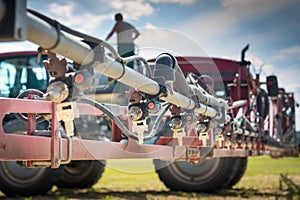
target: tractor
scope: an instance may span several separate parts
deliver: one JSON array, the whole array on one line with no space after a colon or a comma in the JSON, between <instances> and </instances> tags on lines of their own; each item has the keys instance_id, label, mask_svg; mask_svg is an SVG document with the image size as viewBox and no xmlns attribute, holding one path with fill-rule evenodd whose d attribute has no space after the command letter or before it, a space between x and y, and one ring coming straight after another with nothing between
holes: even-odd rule
<instances>
[{"instance_id":1,"label":"tractor","mask_svg":"<svg viewBox=\"0 0 300 200\"><path fill-rule=\"evenodd\" d=\"M293 93L286 92L284 88L279 87L276 75L268 76L265 81L261 81L259 74L251 75L250 70L251 62L245 59L249 45L242 49L240 61L226 59L194 56L175 56L167 52L159 54L156 58L146 59L140 56L121 57L110 43L74 30L40 13L26 8L25 1L17 0L12 1L2 0L0 4L5 6L0 11L0 23L8 28L0 31L0 41L28 40L40 46L39 52L25 52L1 54L1 95L0 114L2 121L0 129L0 190L8 196L44 194L56 185L60 188L83 188L92 186L102 176L106 159L136 159L145 158L152 159L159 178L170 190L197 192L213 192L217 190L232 187L240 180L246 169L248 156L269 155L274 158L286 156L299 156L299 148L295 126L295 101ZM71 59L73 67L69 67L68 75L49 82L49 76L43 67L41 60L48 60L50 51ZM143 68L143 72L126 66L130 62L135 62ZM114 100L107 103L107 96ZM74 36L81 38L77 41ZM117 84L119 89L115 90Z\"/></svg>"}]
</instances>

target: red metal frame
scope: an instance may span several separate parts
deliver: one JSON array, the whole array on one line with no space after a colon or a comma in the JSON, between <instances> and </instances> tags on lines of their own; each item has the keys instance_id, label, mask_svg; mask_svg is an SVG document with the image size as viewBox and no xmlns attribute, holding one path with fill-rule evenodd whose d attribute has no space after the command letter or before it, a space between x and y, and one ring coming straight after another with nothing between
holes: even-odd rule
<instances>
[{"instance_id":1,"label":"red metal frame","mask_svg":"<svg viewBox=\"0 0 300 200\"><path fill-rule=\"evenodd\" d=\"M0 53L0 56L1 58L6 57L19 57L31 55L36 55L39 53L36 51L20 51L18 52L14 52Z\"/></svg>"},{"instance_id":2,"label":"red metal frame","mask_svg":"<svg viewBox=\"0 0 300 200\"><path fill-rule=\"evenodd\" d=\"M62 138L62 156L59 155L60 150L59 139L56 133L59 129L59 123L57 122L55 112L57 105L51 102L32 100L16 99L0 98L1 103L6 109L1 109L0 114L0 118L3 119L4 115L11 112L14 113L18 112L29 113L34 113L29 119L31 121L35 121L35 113L43 113L51 114L52 118L52 126L51 137L39 136L35 136L40 132L31 126L36 122L28 123L28 129L29 135L12 134L4 133L2 126L0 124L0 135L1 141L0 160L4 161L13 160L26 160L28 164L27 167L33 167L30 161L43 161L47 162L51 161L51 167L56 168L59 166L61 160L66 160L68 152L67 138ZM157 145L141 144L137 144L136 141L129 139L127 143L97 141L91 140L83 140L76 138L72 138L72 160L93 160L110 159L133 158L171 159L188 159L189 157L187 150L192 147L199 147L201 146L195 137L185 137L184 140L183 146L176 146L176 138L175 140L162 143L163 137ZM249 150L244 150L242 149L235 151L228 149L215 149L211 156L249 156ZM103 113L95 109L91 105L78 104L78 108L81 114L85 114L102 115ZM127 111L120 114L125 115ZM31 132L35 132L34 136Z\"/></svg>"},{"instance_id":3,"label":"red metal frame","mask_svg":"<svg viewBox=\"0 0 300 200\"><path fill-rule=\"evenodd\" d=\"M113 159L136 158L168 159L173 160L199 160L202 153L202 149L208 148L212 149L208 156L213 157L242 157L277 152L284 153L283 149L273 148L269 147L263 144L259 140L252 138L245 142L237 141L236 144L226 145L224 140L215 145L211 136L207 141L208 146L204 148L201 141L195 133L195 127L187 127L187 136L183 137L182 142L182 146L179 146L178 138L168 137L162 137L154 144L139 144L135 141L128 139L126 143L119 143L123 139L122 133L113 122L112 125L112 142L108 142L79 139L75 137L72 139L71 150L72 160L92 160ZM58 168L62 161L68 160L69 148L67 139L60 136L59 129L60 124L57 119L56 104L52 102L33 100L0 98L1 105L0 116L1 121L7 113L28 113L28 129L26 135L14 134L8 134L3 131L2 124L0 124L0 160L4 161L13 160L19 160L26 161L28 167L35 167L34 163L44 163L53 168ZM231 96L234 102L231 105L229 110L235 116L239 109L245 117L249 115L250 93L254 93L261 83L259 83L259 76L253 79L247 66L240 65L240 63L235 61L214 58L188 57L177 57L178 62L184 73L189 72L199 72L202 74L212 74L215 81L223 81L230 86ZM273 136L275 115L281 112L282 108L295 103L292 94L283 91L278 101L271 102L270 106L271 110L267 126L271 131L270 135ZM42 131L36 130L36 114L51 114L52 130L49 134L52 137L36 136ZM82 104L77 104L80 114L87 115L103 115L103 113L90 105ZM121 118L127 117L128 113L127 107L118 106L118 116ZM212 65L213 63L216 67L210 68L202 65ZM221 70L222 77L218 75ZM285 122L290 119L284 118ZM288 104L284 99L288 99ZM19 55L19 52L14 55Z\"/></svg>"}]
</instances>

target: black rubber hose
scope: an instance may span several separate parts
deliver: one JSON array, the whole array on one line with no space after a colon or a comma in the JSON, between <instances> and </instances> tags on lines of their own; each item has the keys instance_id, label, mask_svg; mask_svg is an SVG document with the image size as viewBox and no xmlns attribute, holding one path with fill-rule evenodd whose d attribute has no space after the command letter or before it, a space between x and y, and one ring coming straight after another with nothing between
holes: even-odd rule
<instances>
[{"instance_id":1,"label":"black rubber hose","mask_svg":"<svg viewBox=\"0 0 300 200\"><path fill-rule=\"evenodd\" d=\"M121 130L123 134L132 139L137 140L139 139L138 136L133 133L127 129L127 127L121 122L117 116L113 114L110 110L100 103L91 99L84 97L77 97L76 100L78 100L80 102L88 104L100 110L113 120L116 124ZM157 118L153 127L151 133L143 138L144 141L147 141L152 139L157 133L157 127L159 123L158 122L166 112L168 109L170 105L167 105Z\"/></svg>"},{"instance_id":2,"label":"black rubber hose","mask_svg":"<svg viewBox=\"0 0 300 200\"><path fill-rule=\"evenodd\" d=\"M104 41L94 37L80 32L72 29L62 24L60 24L60 29L75 36L80 37L86 40L87 41L99 44ZM32 14L45 21L51 25L55 27L59 22L48 17L36 11L29 9L27 9L28 12Z\"/></svg>"},{"instance_id":3,"label":"black rubber hose","mask_svg":"<svg viewBox=\"0 0 300 200\"><path fill-rule=\"evenodd\" d=\"M36 95L40 97L43 97L44 93L38 90L34 89L28 89L18 95L16 98L18 99L22 99L26 98L30 94ZM28 118L27 114L21 113L15 113L16 118L22 122L27 124L28 122ZM44 121L45 120L43 116L39 115L36 118L36 123L39 123Z\"/></svg>"}]
</instances>

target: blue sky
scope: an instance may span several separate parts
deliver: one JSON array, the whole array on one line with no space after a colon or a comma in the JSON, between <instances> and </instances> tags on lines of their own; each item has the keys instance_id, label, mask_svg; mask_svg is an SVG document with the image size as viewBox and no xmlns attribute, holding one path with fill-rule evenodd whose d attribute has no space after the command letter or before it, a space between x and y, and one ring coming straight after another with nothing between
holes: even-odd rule
<instances>
[{"instance_id":1,"label":"blue sky","mask_svg":"<svg viewBox=\"0 0 300 200\"><path fill-rule=\"evenodd\" d=\"M252 61L253 68L257 68L264 63L263 75L277 74L279 78L279 85L285 87L288 91L296 93L297 101L300 101L300 22L300 0L294 0L171 0L76 0L27 0L27 7L31 8L57 20L70 27L97 37L104 39L114 25L114 13L122 12L125 19L141 30L142 35L136 42L139 46L163 44L174 50L194 54L201 51L205 52L209 56L239 59L241 50L248 42L251 46L246 57ZM36 46L28 42L20 42L16 43L0 43L0 52L29 49L36 49ZM300 129L300 114L298 109L297 129ZM146 29L151 27L152 33L147 35ZM115 44L115 37L108 41ZM158 31L154 35L156 29L162 29L163 33Z\"/></svg>"}]
</instances>

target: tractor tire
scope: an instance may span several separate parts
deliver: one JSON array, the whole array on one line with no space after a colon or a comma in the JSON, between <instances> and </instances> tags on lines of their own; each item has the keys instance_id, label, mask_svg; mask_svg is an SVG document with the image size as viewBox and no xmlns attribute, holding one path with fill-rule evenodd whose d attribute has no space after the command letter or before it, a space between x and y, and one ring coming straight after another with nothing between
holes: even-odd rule
<instances>
[{"instance_id":1,"label":"tractor tire","mask_svg":"<svg viewBox=\"0 0 300 200\"><path fill-rule=\"evenodd\" d=\"M15 161L10 161L8 162L0 162L0 189L6 196L11 197L15 197L20 196L27 197L35 195L43 195L50 191L52 187L59 179L59 173L60 173L58 169L44 168L33 168L33 169L22 167Z\"/></svg>"},{"instance_id":2,"label":"tractor tire","mask_svg":"<svg viewBox=\"0 0 300 200\"><path fill-rule=\"evenodd\" d=\"M104 171L105 165L105 161L100 161L95 160L91 161L73 161L70 163L61 167L61 173L60 180L56 183L57 187L62 188L85 188L92 187L101 177Z\"/></svg>"},{"instance_id":3,"label":"tractor tire","mask_svg":"<svg viewBox=\"0 0 300 200\"><path fill-rule=\"evenodd\" d=\"M165 185L168 188L175 191L200 192L213 192L223 188L223 184L228 181L232 172L232 166L235 161L233 158L212 158L214 159L205 160L201 162L196 164L183 161L172 162L170 161L154 160L155 169L160 179Z\"/></svg>"},{"instance_id":4,"label":"tractor tire","mask_svg":"<svg viewBox=\"0 0 300 200\"><path fill-rule=\"evenodd\" d=\"M5 123L5 125L3 125L3 129L5 133L9 133L22 134L26 132L27 130L27 124L21 122L17 119L12 119ZM49 125L49 123L48 121L44 121L36 125L36 129L39 130L47 130Z\"/></svg>"},{"instance_id":5,"label":"tractor tire","mask_svg":"<svg viewBox=\"0 0 300 200\"><path fill-rule=\"evenodd\" d=\"M26 197L34 195L41 195L46 194L59 179L60 173L60 169L42 168L27 168L22 166L16 161L10 161L6 162L0 162L0 190L7 196L15 197L16 196L22 196ZM4 124L3 129L6 133L21 133L26 131L28 125L21 123L19 120L15 119L11 120ZM44 123L39 124L39 126L43 126L43 124L47 127Z\"/></svg>"},{"instance_id":6,"label":"tractor tire","mask_svg":"<svg viewBox=\"0 0 300 200\"><path fill-rule=\"evenodd\" d=\"M242 157L244 158L232 158L235 160L233 165L232 168L232 172L228 180L223 184L222 188L226 189L230 189L231 188L238 183L243 176L245 172L246 171L248 158L246 157Z\"/></svg>"}]
</instances>

